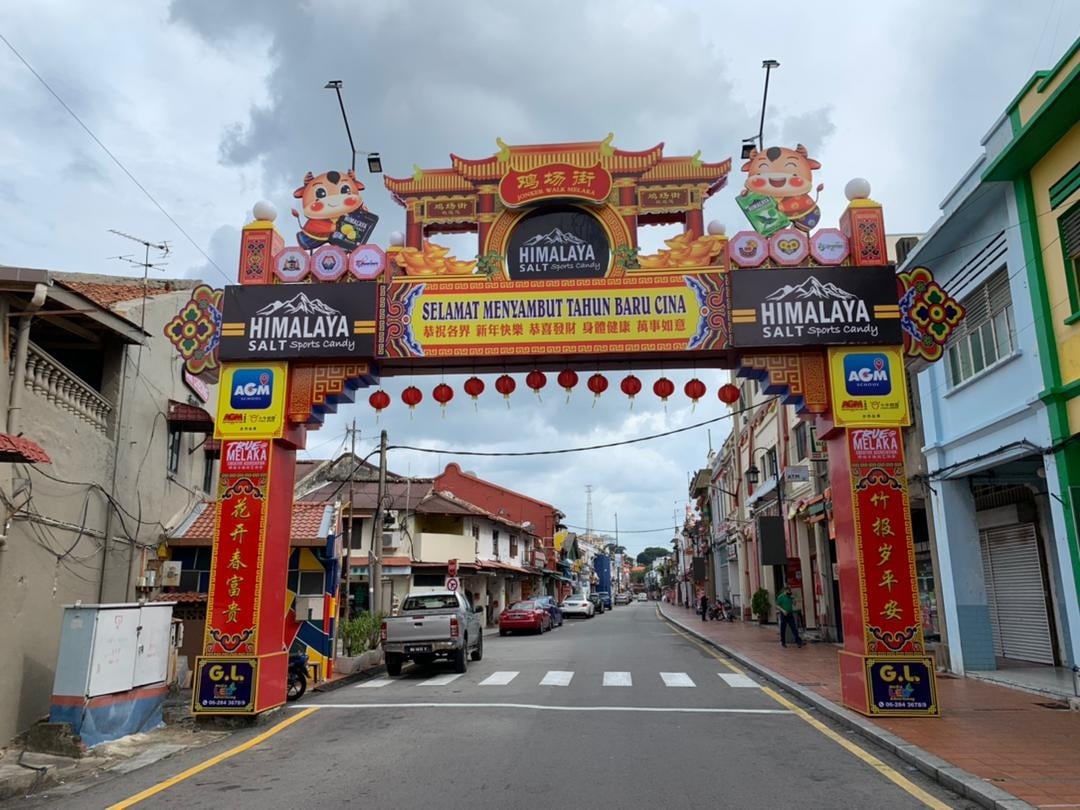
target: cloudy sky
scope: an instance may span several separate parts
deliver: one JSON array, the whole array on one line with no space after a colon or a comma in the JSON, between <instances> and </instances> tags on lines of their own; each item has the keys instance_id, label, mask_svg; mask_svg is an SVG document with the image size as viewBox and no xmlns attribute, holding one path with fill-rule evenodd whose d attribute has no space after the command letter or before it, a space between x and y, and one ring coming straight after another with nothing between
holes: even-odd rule
<instances>
[{"instance_id":1,"label":"cloudy sky","mask_svg":"<svg viewBox=\"0 0 1080 810\"><path fill-rule=\"evenodd\" d=\"M560 0L506 3L317 0L247 4L200 0L86 3L75 0L39 0L0 8L0 33L169 215L161 212L6 45L0 43L0 95L5 101L0 131L0 263L62 270L123 274L131 269L112 257L132 253L132 245L107 232L113 228L173 246L164 275L202 278L218 287L235 278L239 230L255 200L268 199L282 212L278 226L292 238L291 192L305 171L347 167L349 156L336 100L322 85L340 78L358 149L380 151L388 175L406 177L414 166L443 167L449 153L480 158L494 153L496 135L511 144L600 139L614 131L616 145L637 151L664 140L668 155L701 152L705 160L737 159L730 187L709 203L706 214L734 231L745 227L732 198L740 185L739 142L757 131L763 81L762 58L781 61L772 75L765 129L766 144L805 144L821 164L823 225L834 223L843 206L842 186L855 175L869 178L891 232L922 232L935 221L939 202L979 154L979 141L1032 71L1053 65L1080 29L1080 5L1071 0L838 2L792 5ZM410 417L397 398L408 379L386 381L395 403L376 426L364 395L312 437L308 456L330 455L342 448L344 423L356 417L365 453L385 427L394 443L441 449L512 452L573 447L649 435L724 415L714 393L721 374L700 370L710 395L692 411L681 392L685 372L672 373L681 390L664 410L649 391L656 373L639 372L646 388L631 412L616 386L625 369L615 369L612 389L594 405L582 387L567 405L551 380L541 402L520 384L509 408L489 387L477 410L460 391L443 417L429 397L434 378L419 379L427 399ZM593 484L594 527L612 530L617 513L621 540L632 550L666 541L686 499L687 473L703 465L710 437L704 427L669 438L614 449L527 458L478 458L396 451L390 466L401 473L430 476L449 461L558 505L574 526L585 524L585 484ZM404 221L377 178L365 176L367 204L382 217L374 241L383 243ZM471 259L476 247L455 239L454 252ZM710 440L718 447L727 428L713 423ZM653 231L642 242L652 249L666 233Z\"/></svg>"}]
</instances>

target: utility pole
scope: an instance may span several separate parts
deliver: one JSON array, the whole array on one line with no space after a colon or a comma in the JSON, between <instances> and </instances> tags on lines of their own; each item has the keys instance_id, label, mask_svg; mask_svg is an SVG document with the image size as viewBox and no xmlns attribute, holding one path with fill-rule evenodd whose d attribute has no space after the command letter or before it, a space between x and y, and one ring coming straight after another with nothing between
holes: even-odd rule
<instances>
[{"instance_id":1,"label":"utility pole","mask_svg":"<svg viewBox=\"0 0 1080 810\"><path fill-rule=\"evenodd\" d=\"M348 522L346 528L346 555L344 583L345 587L345 601L344 619L348 620L352 616L351 571L351 556L353 548L353 503L355 475L358 468L358 463L356 457L356 440L358 433L354 417L351 427L346 430L351 437L351 461L348 485Z\"/></svg>"},{"instance_id":2,"label":"utility pole","mask_svg":"<svg viewBox=\"0 0 1080 810\"><path fill-rule=\"evenodd\" d=\"M372 535L372 549L369 568L371 611L376 614L382 608L382 568L381 561L382 527L384 511L386 477L387 431L382 429L380 437L380 460L377 493L377 502Z\"/></svg>"}]
</instances>

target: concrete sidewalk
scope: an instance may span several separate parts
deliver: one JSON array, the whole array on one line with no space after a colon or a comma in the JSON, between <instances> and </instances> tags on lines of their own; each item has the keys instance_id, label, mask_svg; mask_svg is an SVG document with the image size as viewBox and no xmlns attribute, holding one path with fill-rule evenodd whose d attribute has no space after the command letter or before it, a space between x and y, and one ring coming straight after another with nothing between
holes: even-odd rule
<instances>
[{"instance_id":1,"label":"concrete sidewalk","mask_svg":"<svg viewBox=\"0 0 1080 810\"><path fill-rule=\"evenodd\" d=\"M694 610L660 602L660 613L766 678L803 697L825 713L868 736L954 790L988 807L1021 807L1014 797L1037 807L1080 808L1080 713L1070 711L1063 702L975 680L938 675L938 696L942 711L941 718L896 718L871 720L841 707L837 658L838 645L810 642L803 648L780 646L777 626L743 622L703 622Z\"/></svg>"}]
</instances>

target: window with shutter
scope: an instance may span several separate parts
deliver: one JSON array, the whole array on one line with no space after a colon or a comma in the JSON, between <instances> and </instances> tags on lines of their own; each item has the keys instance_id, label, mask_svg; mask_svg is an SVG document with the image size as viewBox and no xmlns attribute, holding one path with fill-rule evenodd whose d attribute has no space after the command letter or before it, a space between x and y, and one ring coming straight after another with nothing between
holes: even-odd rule
<instances>
[{"instance_id":1,"label":"window with shutter","mask_svg":"<svg viewBox=\"0 0 1080 810\"><path fill-rule=\"evenodd\" d=\"M949 385L954 387L982 373L1013 353L1016 345L1015 328L1008 270L1003 266L962 301L966 311L965 317L949 342L947 350Z\"/></svg>"},{"instance_id":2,"label":"window with shutter","mask_svg":"<svg viewBox=\"0 0 1080 810\"><path fill-rule=\"evenodd\" d=\"M1071 289L1075 291L1080 290L1080 202L1062 216L1058 221L1065 262L1065 267ZM1080 311L1080 295L1074 296L1073 306L1074 312Z\"/></svg>"}]
</instances>

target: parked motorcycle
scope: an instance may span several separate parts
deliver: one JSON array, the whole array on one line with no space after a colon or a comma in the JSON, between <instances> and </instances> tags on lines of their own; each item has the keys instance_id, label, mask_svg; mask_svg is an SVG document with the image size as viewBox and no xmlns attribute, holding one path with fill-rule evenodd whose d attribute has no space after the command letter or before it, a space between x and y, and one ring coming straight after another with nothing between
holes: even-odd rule
<instances>
[{"instance_id":1,"label":"parked motorcycle","mask_svg":"<svg viewBox=\"0 0 1080 810\"><path fill-rule=\"evenodd\" d=\"M731 602L726 599L722 601L716 601L710 609L710 619L717 620L734 622L734 610Z\"/></svg>"},{"instance_id":2,"label":"parked motorcycle","mask_svg":"<svg viewBox=\"0 0 1080 810\"><path fill-rule=\"evenodd\" d=\"M306 653L290 654L287 684L287 700L291 702L299 699L306 692L308 657Z\"/></svg>"}]
</instances>

